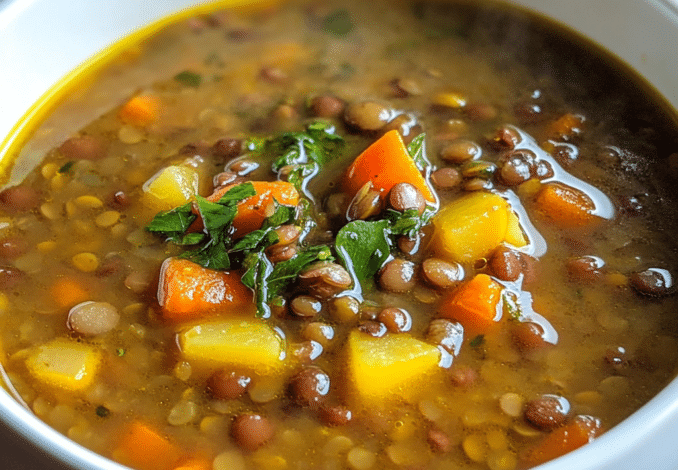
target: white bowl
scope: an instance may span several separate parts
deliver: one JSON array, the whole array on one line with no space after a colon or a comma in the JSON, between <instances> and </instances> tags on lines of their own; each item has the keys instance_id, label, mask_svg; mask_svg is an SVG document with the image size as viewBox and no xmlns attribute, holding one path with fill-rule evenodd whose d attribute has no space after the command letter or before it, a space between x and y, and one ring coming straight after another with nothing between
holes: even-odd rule
<instances>
[{"instance_id":1,"label":"white bowl","mask_svg":"<svg viewBox=\"0 0 678 470\"><path fill-rule=\"evenodd\" d=\"M22 130L14 126L26 113L35 111L32 105L47 93L56 91L51 87L72 70L109 44L142 26L172 12L202 3L195 0L165 0L159 1L119 0L91 1L79 0L0 0L0 57L2 64L0 75L0 141L5 142L0 149L0 161L8 144ZM544 14L582 33L600 44L639 72L666 100L674 109L678 109L678 0L513 0L513 2ZM652 400L626 420L589 445L540 467L540 470L672 470L678 467L678 378ZM46 453L76 470L120 470L124 468L79 446L46 425L4 391L0 389L0 421L34 445L36 454ZM14 458L8 448L10 462Z\"/></svg>"}]
</instances>

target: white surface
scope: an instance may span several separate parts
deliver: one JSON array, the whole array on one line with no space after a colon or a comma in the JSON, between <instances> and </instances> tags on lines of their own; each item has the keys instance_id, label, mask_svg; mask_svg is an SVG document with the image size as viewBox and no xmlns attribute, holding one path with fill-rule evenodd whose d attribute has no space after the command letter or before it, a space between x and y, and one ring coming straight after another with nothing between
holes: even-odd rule
<instances>
[{"instance_id":1,"label":"white surface","mask_svg":"<svg viewBox=\"0 0 678 470\"><path fill-rule=\"evenodd\" d=\"M193 0L167 0L153 1L131 0L5 0L0 7L0 142L34 102L56 81L100 49L145 23L168 12L197 2ZM678 109L678 0L514 0L519 4L533 8L583 32L634 67L656 87L674 107ZM592 444L539 468L545 470L678 470L678 380L674 382L633 416L601 437ZM79 469L119 469L123 468L81 448L39 421L6 394L0 390L0 414L22 434L36 443L39 439L47 449Z\"/></svg>"}]
</instances>

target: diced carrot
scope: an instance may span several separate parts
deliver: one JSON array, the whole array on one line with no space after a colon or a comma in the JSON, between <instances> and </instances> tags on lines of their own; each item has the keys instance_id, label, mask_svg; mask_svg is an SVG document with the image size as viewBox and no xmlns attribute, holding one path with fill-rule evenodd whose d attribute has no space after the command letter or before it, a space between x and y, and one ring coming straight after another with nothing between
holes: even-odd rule
<instances>
[{"instance_id":1,"label":"diced carrot","mask_svg":"<svg viewBox=\"0 0 678 470\"><path fill-rule=\"evenodd\" d=\"M153 123L159 118L160 110L160 100L157 96L151 95L139 95L131 99L123 105L118 114L120 119L125 123L143 127Z\"/></svg>"},{"instance_id":2,"label":"diced carrot","mask_svg":"<svg viewBox=\"0 0 678 470\"><path fill-rule=\"evenodd\" d=\"M185 321L203 317L213 314L231 312L252 302L252 293L241 281L240 273L210 270L188 260L179 258L167 258L161 268L157 297L162 309L162 318L173 321Z\"/></svg>"},{"instance_id":3,"label":"diced carrot","mask_svg":"<svg viewBox=\"0 0 678 470\"><path fill-rule=\"evenodd\" d=\"M192 458L183 462L173 469L175 470L212 470L213 464L211 460L205 458L201 458Z\"/></svg>"},{"instance_id":4,"label":"diced carrot","mask_svg":"<svg viewBox=\"0 0 678 470\"><path fill-rule=\"evenodd\" d=\"M582 227L593 224L601 219L592 212L595 210L595 204L591 198L582 191L562 183L552 182L543 185L541 189L537 194L535 199L535 203L537 211L561 228L569 228Z\"/></svg>"},{"instance_id":5,"label":"diced carrot","mask_svg":"<svg viewBox=\"0 0 678 470\"><path fill-rule=\"evenodd\" d=\"M587 416L578 416L569 423L556 429L550 433L535 445L527 450L522 456L522 460L531 467L541 464L554 459L574 450L590 442L602 432L601 424L597 419Z\"/></svg>"},{"instance_id":6,"label":"diced carrot","mask_svg":"<svg viewBox=\"0 0 678 470\"><path fill-rule=\"evenodd\" d=\"M299 201L299 193L293 184L287 182L277 181L268 182L266 181L252 181L256 195L250 197L245 199L238 204L237 210L237 214L233 222L233 226L235 230L235 238L240 237L261 227L265 219L271 215L274 209L274 198L279 204L295 206ZM216 191L206 199L212 202L216 202L230 189L236 185L228 185Z\"/></svg>"},{"instance_id":7,"label":"diced carrot","mask_svg":"<svg viewBox=\"0 0 678 470\"><path fill-rule=\"evenodd\" d=\"M161 434L159 430L146 423L139 421L133 421L129 426L117 448L113 453L113 457L120 462L137 470L168 470L174 467L181 457L181 451L177 445Z\"/></svg>"},{"instance_id":8,"label":"diced carrot","mask_svg":"<svg viewBox=\"0 0 678 470\"><path fill-rule=\"evenodd\" d=\"M391 130L378 139L359 155L350 166L343 181L343 190L353 197L366 183L371 182L373 190L382 193L382 197L386 197L392 187L401 182L409 183L416 187L429 202L435 202L435 198L424 178L411 157L400 135L397 130Z\"/></svg>"},{"instance_id":9,"label":"diced carrot","mask_svg":"<svg viewBox=\"0 0 678 470\"><path fill-rule=\"evenodd\" d=\"M50 290L51 296L56 304L63 308L69 308L74 306L89 299L89 292L76 279L68 277L62 277L55 281Z\"/></svg>"},{"instance_id":10,"label":"diced carrot","mask_svg":"<svg viewBox=\"0 0 678 470\"><path fill-rule=\"evenodd\" d=\"M439 312L440 316L451 319L460 323L468 337L486 333L496 322L498 314L498 305L500 301L503 287L486 274L477 274L474 278L464 283L443 299Z\"/></svg>"},{"instance_id":11,"label":"diced carrot","mask_svg":"<svg viewBox=\"0 0 678 470\"><path fill-rule=\"evenodd\" d=\"M549 125L547 132L547 137L555 139L570 138L581 133L584 121L584 117L578 114L566 113Z\"/></svg>"}]
</instances>

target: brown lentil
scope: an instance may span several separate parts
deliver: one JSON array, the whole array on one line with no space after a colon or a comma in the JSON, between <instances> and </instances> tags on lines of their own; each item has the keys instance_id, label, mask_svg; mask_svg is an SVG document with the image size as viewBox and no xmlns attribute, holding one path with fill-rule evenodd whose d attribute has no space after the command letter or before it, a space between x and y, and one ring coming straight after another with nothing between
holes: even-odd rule
<instances>
[{"instance_id":1,"label":"brown lentil","mask_svg":"<svg viewBox=\"0 0 678 470\"><path fill-rule=\"evenodd\" d=\"M431 179L436 188L444 190L453 188L458 187L462 180L460 172L456 168L444 167L446 168L441 168L435 171L431 174Z\"/></svg>"},{"instance_id":2,"label":"brown lentil","mask_svg":"<svg viewBox=\"0 0 678 470\"><path fill-rule=\"evenodd\" d=\"M526 420L535 427L542 430L550 430L562 426L566 421L570 408L569 402L562 397L553 395L544 395L536 399L529 401L525 406L524 415Z\"/></svg>"},{"instance_id":3,"label":"brown lentil","mask_svg":"<svg viewBox=\"0 0 678 470\"><path fill-rule=\"evenodd\" d=\"M377 317L377 320L383 324L390 331L396 333L406 332L410 330L412 326L412 319L410 315L406 310L394 307L389 307L382 310Z\"/></svg>"},{"instance_id":4,"label":"brown lentil","mask_svg":"<svg viewBox=\"0 0 678 470\"><path fill-rule=\"evenodd\" d=\"M322 303L313 297L305 295L300 295L291 300L290 306L291 312L300 317L310 318L314 317L320 313L322 309Z\"/></svg>"},{"instance_id":5,"label":"brown lentil","mask_svg":"<svg viewBox=\"0 0 678 470\"><path fill-rule=\"evenodd\" d=\"M650 268L643 271L632 273L629 279L632 287L639 293L644 295L660 297L672 294L675 290L672 274L668 270L661 268Z\"/></svg>"},{"instance_id":6,"label":"brown lentil","mask_svg":"<svg viewBox=\"0 0 678 470\"><path fill-rule=\"evenodd\" d=\"M385 265L379 273L379 284L382 289L391 292L406 292L412 289L416 285L415 267L414 263L400 258L396 258Z\"/></svg>"},{"instance_id":7,"label":"brown lentil","mask_svg":"<svg viewBox=\"0 0 678 470\"><path fill-rule=\"evenodd\" d=\"M421 272L423 279L433 287L440 289L446 289L454 286L464 279L465 273L464 269L459 263L453 263L437 258L428 258L421 263Z\"/></svg>"},{"instance_id":8,"label":"brown lentil","mask_svg":"<svg viewBox=\"0 0 678 470\"><path fill-rule=\"evenodd\" d=\"M241 414L234 419L231 429L231 434L236 444L245 451L252 452L264 446L273 438L275 431L273 423L266 417L256 414Z\"/></svg>"},{"instance_id":9,"label":"brown lentil","mask_svg":"<svg viewBox=\"0 0 678 470\"><path fill-rule=\"evenodd\" d=\"M224 369L220 369L212 374L208 379L206 385L206 390L213 398L221 400L234 400L243 396L246 392L251 382L251 377Z\"/></svg>"},{"instance_id":10,"label":"brown lentil","mask_svg":"<svg viewBox=\"0 0 678 470\"><path fill-rule=\"evenodd\" d=\"M479 145L472 141L460 139L452 142L444 147L441 151L440 155L443 160L451 163L460 164L470 160L475 160L480 158L482 154L482 150Z\"/></svg>"},{"instance_id":11,"label":"brown lentil","mask_svg":"<svg viewBox=\"0 0 678 470\"><path fill-rule=\"evenodd\" d=\"M332 118L340 116L344 112L345 106L344 101L330 94L323 94L325 95L320 95L313 98L310 103L310 111L313 116L327 118Z\"/></svg>"},{"instance_id":12,"label":"brown lentil","mask_svg":"<svg viewBox=\"0 0 678 470\"><path fill-rule=\"evenodd\" d=\"M344 120L348 126L358 131L365 132L371 132L380 130L388 123L391 118L391 111L383 105L373 101L365 101L363 102L349 104L346 108L344 114Z\"/></svg>"}]
</instances>

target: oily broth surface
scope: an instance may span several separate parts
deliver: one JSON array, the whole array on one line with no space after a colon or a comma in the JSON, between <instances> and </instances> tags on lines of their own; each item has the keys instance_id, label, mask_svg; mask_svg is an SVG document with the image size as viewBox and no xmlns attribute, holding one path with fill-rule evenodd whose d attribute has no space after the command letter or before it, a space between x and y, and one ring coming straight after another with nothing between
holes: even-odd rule
<instances>
[{"instance_id":1,"label":"oily broth surface","mask_svg":"<svg viewBox=\"0 0 678 470\"><path fill-rule=\"evenodd\" d=\"M177 24L128 53L100 76L101 83L73 97L75 102L109 102L109 84L121 80L119 99L150 90L160 96L164 107L160 121L142 130L120 124L117 108L104 112L106 105L93 106L86 127L69 120L68 102L37 132L27 151L39 154L41 136L50 134L103 136L110 140L107 157L95 162L80 160L61 173L68 161L54 148L25 180L44 194L39 208L8 220L7 236L20 236L30 249L8 263L27 274L14 290L7 291L1 343L7 356L3 362L15 388L30 408L50 425L91 449L109 457L126 422L140 416L157 425L183 447L218 457L214 467L360 468L375 458L374 469L422 465L431 468L495 468L497 456L514 456L542 435L500 409L499 398L511 391L528 400L549 392L567 397L575 414L591 414L611 428L656 394L674 375L678 351L674 298L643 298L625 286L571 282L562 261L572 256L595 255L605 260L608 270L625 274L649 267L676 268L676 251L670 236L674 222L667 213L671 176L667 159L677 146L676 132L657 108L587 48L556 37L521 13L488 7L416 6L377 2L349 4L355 29L343 37L324 32L320 19L344 5L328 2L280 9L246 18L228 13ZM535 309L558 331L558 345L523 357L513 346L508 332L499 332L475 348L466 343L454 364L478 371L480 385L465 390L446 381L432 386L417 404L373 416L366 410L355 409L356 419L346 427L321 427L313 415L290 406L283 381L262 382L243 399L227 402L210 399L204 391L204 377L190 374L186 364L177 361L173 328L154 319L155 288L160 262L180 251L142 231L153 214L139 203L142 184L163 167L192 156L178 154L187 143L270 134L286 129L298 129L306 119L305 99L328 91L350 102L376 98L394 109L413 113L427 135L428 155L436 166L446 166L437 156L446 141L461 136L483 145L483 160L496 161L498 153L485 144L498 126L514 123L541 143L547 123L570 111L586 116L585 132L573 141L580 155L566 170L600 188L614 203L623 196L638 195L645 208L633 217L619 210L615 218L589 233L560 231L536 217L530 218L549 248L539 261L540 281L529 286ZM98 300L117 306L122 319L114 331L88 341L99 345L106 352L105 375L83 396L72 397L39 387L26 372L23 362L31 347L70 334L65 321L68 308L56 305L48 292L55 278L71 275ZM242 457L228 434L233 414L254 410L276 421L276 436L265 448ZM407 308L413 315L412 335L421 337L434 314L440 295L420 285L407 297L376 291L366 293L366 301ZM374 138L348 134L344 160L333 164L310 188L319 201L334 191L344 167ZM430 108L432 95L449 89L461 94L471 103L489 103L497 110L494 117L476 122L463 112ZM432 423L450 438L452 450L441 455L430 452L424 431ZM337 382L341 381L341 346L325 351L316 362ZM420 95L396 99L388 82L397 77L412 77L422 90ZM73 255L93 252L107 270L84 273L72 267ZM514 111L515 104L526 101L539 104L544 111L540 122L523 122ZM275 319L292 345L303 342L302 322ZM619 371L604 362L608 350L623 347L632 363ZM200 87L183 86L170 77L189 69L203 76ZM282 67L289 76L282 84L260 79L262 67ZM132 204L123 210L108 204L114 191L125 191ZM271 118L280 103L291 104L299 117ZM117 210L121 217L112 226L96 222L103 210ZM124 285L131 272L150 287L136 293ZM103 208L73 203L81 195L94 196L106 204ZM352 326L336 324L330 318L339 345ZM222 172L224 163L207 160L205 174ZM469 454L463 442L479 442L481 459ZM439 192L443 204L460 196L461 190ZM273 180L264 163L256 175ZM212 190L207 179L202 192ZM347 134L338 120L338 133Z\"/></svg>"}]
</instances>

